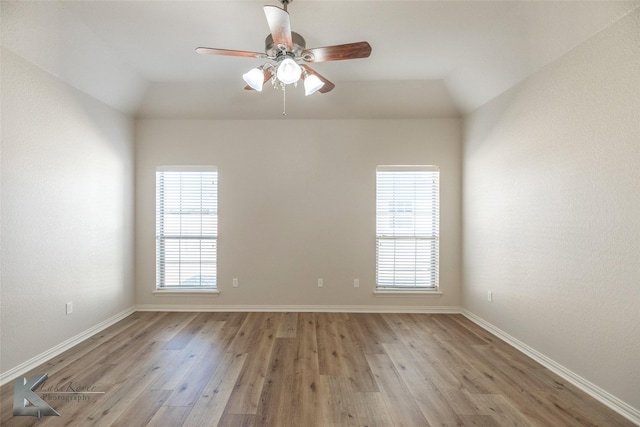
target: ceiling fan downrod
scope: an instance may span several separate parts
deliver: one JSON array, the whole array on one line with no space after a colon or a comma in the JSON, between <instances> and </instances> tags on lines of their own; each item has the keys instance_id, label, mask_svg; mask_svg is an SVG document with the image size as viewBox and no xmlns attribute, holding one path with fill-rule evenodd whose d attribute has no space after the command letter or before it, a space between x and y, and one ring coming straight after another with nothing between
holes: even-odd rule
<instances>
[{"instance_id":1,"label":"ceiling fan downrod","mask_svg":"<svg viewBox=\"0 0 640 427\"><path fill-rule=\"evenodd\" d=\"M280 0L280 1L283 5L284 12L285 11L287 11L287 5L293 1L294 0Z\"/></svg>"}]
</instances>

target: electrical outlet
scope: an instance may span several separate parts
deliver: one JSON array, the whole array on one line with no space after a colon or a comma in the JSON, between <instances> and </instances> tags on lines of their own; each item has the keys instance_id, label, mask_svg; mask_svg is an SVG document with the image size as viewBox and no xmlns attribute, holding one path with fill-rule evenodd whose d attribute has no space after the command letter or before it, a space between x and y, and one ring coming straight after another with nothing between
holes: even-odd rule
<instances>
[{"instance_id":1,"label":"electrical outlet","mask_svg":"<svg viewBox=\"0 0 640 427\"><path fill-rule=\"evenodd\" d=\"M73 303L71 302L67 302L66 305L66 315L68 315L72 314L73 310Z\"/></svg>"},{"instance_id":2,"label":"electrical outlet","mask_svg":"<svg viewBox=\"0 0 640 427\"><path fill-rule=\"evenodd\" d=\"M493 295L492 291L488 291L487 294L487 298L488 302L492 302L493 300Z\"/></svg>"},{"instance_id":3,"label":"electrical outlet","mask_svg":"<svg viewBox=\"0 0 640 427\"><path fill-rule=\"evenodd\" d=\"M323 279L321 278L319 278L317 282L317 286L320 288L324 287L323 286Z\"/></svg>"},{"instance_id":4,"label":"electrical outlet","mask_svg":"<svg viewBox=\"0 0 640 427\"><path fill-rule=\"evenodd\" d=\"M233 278L232 285L233 287L237 287L239 286L238 282L238 278Z\"/></svg>"},{"instance_id":5,"label":"electrical outlet","mask_svg":"<svg viewBox=\"0 0 640 427\"><path fill-rule=\"evenodd\" d=\"M357 288L360 286L359 279L355 278L357 279L354 279L353 285L356 289Z\"/></svg>"}]
</instances>

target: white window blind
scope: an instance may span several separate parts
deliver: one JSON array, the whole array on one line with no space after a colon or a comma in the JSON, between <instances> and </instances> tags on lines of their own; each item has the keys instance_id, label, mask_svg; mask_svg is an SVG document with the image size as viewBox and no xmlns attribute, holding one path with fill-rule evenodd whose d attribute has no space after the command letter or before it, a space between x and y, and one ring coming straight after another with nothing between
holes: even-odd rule
<instances>
[{"instance_id":1,"label":"white window blind","mask_svg":"<svg viewBox=\"0 0 640 427\"><path fill-rule=\"evenodd\" d=\"M216 287L217 233L218 228L217 211L217 187L218 175L215 167L158 167L156 174L156 283L157 289L211 289Z\"/></svg>"},{"instance_id":2,"label":"white window blind","mask_svg":"<svg viewBox=\"0 0 640 427\"><path fill-rule=\"evenodd\" d=\"M376 231L377 239L376 262L376 283L378 289L436 289L439 283L439 170L436 166L378 166L376 172Z\"/></svg>"}]
</instances>

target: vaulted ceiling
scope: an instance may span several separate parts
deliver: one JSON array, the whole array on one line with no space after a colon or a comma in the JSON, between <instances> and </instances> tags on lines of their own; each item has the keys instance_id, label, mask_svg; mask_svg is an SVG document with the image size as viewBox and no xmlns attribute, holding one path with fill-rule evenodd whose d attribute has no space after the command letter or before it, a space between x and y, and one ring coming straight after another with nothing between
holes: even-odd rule
<instances>
[{"instance_id":1,"label":"vaulted ceiling","mask_svg":"<svg viewBox=\"0 0 640 427\"><path fill-rule=\"evenodd\" d=\"M332 92L305 97L301 86L285 92L288 118L409 118L462 116L497 96L639 6L640 1L358 1L354 0L332 1L295 0L288 6L293 30L303 35L309 48L367 40L373 46L370 58L314 64L314 68L337 85ZM92 96L135 117L162 118L265 119L282 117L283 93L266 86L262 93L244 90L243 73L265 61L251 58L197 55L193 49L202 46L263 52L265 39L269 31L262 8L264 4L280 5L277 1L55 1L1 2L2 46Z\"/></svg>"}]
</instances>

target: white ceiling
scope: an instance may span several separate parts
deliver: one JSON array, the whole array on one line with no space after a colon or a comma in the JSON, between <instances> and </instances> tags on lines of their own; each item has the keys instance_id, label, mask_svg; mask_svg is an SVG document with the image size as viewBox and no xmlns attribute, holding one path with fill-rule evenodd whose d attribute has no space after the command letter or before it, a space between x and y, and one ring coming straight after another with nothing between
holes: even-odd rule
<instances>
[{"instance_id":1,"label":"white ceiling","mask_svg":"<svg viewBox=\"0 0 640 427\"><path fill-rule=\"evenodd\" d=\"M359 1L353 0L331 1L294 0L288 7L293 30L303 35L309 48L367 40L373 48L370 58L314 64L313 68L336 84L334 91L305 98L301 87L286 91L287 115L291 118L406 118L459 116L477 108L640 6L640 1ZM183 118L260 119L281 117L283 94L266 86L262 93L243 90L242 73L264 62L257 59L220 56L200 56L193 51L198 46L255 51L263 51L268 29L262 7L278 1L37 1L1 1L2 45L83 91L124 112L140 117Z\"/></svg>"}]
</instances>

